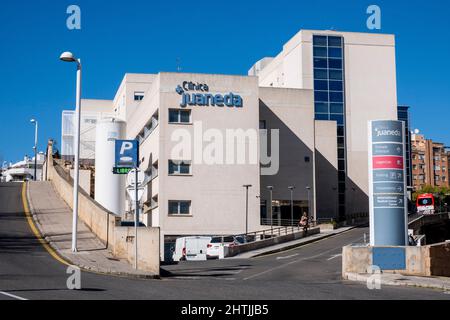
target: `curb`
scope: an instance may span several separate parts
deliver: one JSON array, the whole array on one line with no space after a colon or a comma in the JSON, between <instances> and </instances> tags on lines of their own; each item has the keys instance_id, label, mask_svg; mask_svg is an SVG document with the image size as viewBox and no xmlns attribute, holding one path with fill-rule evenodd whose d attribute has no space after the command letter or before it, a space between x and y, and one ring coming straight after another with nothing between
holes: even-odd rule
<instances>
[{"instance_id":1,"label":"curb","mask_svg":"<svg viewBox=\"0 0 450 320\"><path fill-rule=\"evenodd\" d=\"M41 239L52 249L53 253L59 258L58 261L68 266L75 266L86 272L88 272L103 275L109 275L126 278L145 279L150 279L159 280L162 278L159 275L135 274L120 272L108 271L104 269L87 266L80 264L74 263L71 258L70 258L59 250L52 240L47 236L44 235L43 229L41 224L39 221L32 204L30 200L29 187L29 183L26 183L26 199L22 199L27 202L30 215L36 228L39 232Z\"/></svg>"},{"instance_id":2,"label":"curb","mask_svg":"<svg viewBox=\"0 0 450 320\"><path fill-rule=\"evenodd\" d=\"M415 282L411 279L407 279L407 276L403 276L407 280L398 280L392 279L394 280L384 279L381 275L380 284L383 285L391 286L412 287L416 287L442 290L450 292L450 284L443 283L441 284L427 283ZM369 278L375 275L370 275L351 273L345 273L344 280L352 281L357 282L362 282L366 283ZM421 278L427 279L425 276ZM429 279L434 279L433 277Z\"/></svg>"},{"instance_id":3,"label":"curb","mask_svg":"<svg viewBox=\"0 0 450 320\"><path fill-rule=\"evenodd\" d=\"M265 256L270 255L275 253L279 253L284 251L288 251L292 249L298 248L312 243L325 239L344 233L359 227L360 226L353 226L348 229L344 231L328 234L297 244L290 245L282 248L276 249L275 249L262 253L256 255L249 258L256 258Z\"/></svg>"}]
</instances>

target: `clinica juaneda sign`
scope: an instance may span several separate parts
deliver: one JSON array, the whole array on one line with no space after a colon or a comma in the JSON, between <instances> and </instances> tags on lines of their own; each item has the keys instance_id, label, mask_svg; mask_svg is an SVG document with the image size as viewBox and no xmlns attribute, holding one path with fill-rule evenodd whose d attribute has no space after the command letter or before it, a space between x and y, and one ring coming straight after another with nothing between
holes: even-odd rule
<instances>
[{"instance_id":1,"label":"clinica juaneda sign","mask_svg":"<svg viewBox=\"0 0 450 320\"><path fill-rule=\"evenodd\" d=\"M188 106L209 106L218 107L243 108L243 100L241 96L231 92L225 95L221 94L214 94L210 93L209 85L205 84L197 83L185 81L181 85L177 86L176 91L182 97L181 101L180 106L184 108Z\"/></svg>"}]
</instances>

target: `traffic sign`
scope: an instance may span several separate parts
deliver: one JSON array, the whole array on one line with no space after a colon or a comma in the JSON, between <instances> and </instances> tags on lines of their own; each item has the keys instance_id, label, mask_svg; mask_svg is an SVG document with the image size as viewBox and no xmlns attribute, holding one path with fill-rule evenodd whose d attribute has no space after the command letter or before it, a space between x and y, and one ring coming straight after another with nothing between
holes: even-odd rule
<instances>
[{"instance_id":1,"label":"traffic sign","mask_svg":"<svg viewBox=\"0 0 450 320\"><path fill-rule=\"evenodd\" d=\"M138 167L139 163L139 155L138 157L139 149L139 144L137 140L116 140L115 145L115 167L128 168L134 168Z\"/></svg>"},{"instance_id":2,"label":"traffic sign","mask_svg":"<svg viewBox=\"0 0 450 320\"><path fill-rule=\"evenodd\" d=\"M136 201L140 201L142 198L143 197L145 188L143 187L138 187L138 199L136 199L136 191L135 187L127 187L127 192L132 202L135 203Z\"/></svg>"},{"instance_id":3,"label":"traffic sign","mask_svg":"<svg viewBox=\"0 0 450 320\"><path fill-rule=\"evenodd\" d=\"M129 172L127 178L127 185L131 187L134 187L136 178L136 174L134 170L133 170ZM138 186L142 184L142 183L145 178L145 174L141 171L139 171L138 174Z\"/></svg>"}]
</instances>

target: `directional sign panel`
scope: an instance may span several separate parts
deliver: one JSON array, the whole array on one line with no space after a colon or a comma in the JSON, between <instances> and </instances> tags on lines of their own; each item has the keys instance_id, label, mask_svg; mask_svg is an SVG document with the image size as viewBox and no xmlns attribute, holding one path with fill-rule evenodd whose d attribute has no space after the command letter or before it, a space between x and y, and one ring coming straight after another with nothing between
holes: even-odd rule
<instances>
[{"instance_id":1,"label":"directional sign panel","mask_svg":"<svg viewBox=\"0 0 450 320\"><path fill-rule=\"evenodd\" d=\"M369 183L371 246L403 246L407 244L407 216L406 191L405 168L404 123L400 121L371 121L369 124Z\"/></svg>"}]
</instances>

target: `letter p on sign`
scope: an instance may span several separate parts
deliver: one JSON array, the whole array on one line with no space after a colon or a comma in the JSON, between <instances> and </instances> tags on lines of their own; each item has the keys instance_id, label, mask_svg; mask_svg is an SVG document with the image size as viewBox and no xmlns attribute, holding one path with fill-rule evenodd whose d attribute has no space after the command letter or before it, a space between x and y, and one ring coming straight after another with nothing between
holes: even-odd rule
<instances>
[{"instance_id":1,"label":"letter p on sign","mask_svg":"<svg viewBox=\"0 0 450 320\"><path fill-rule=\"evenodd\" d=\"M120 150L120 155L124 155L127 150L132 150L133 148L133 143L125 141L123 141L122 144L122 146Z\"/></svg>"}]
</instances>

